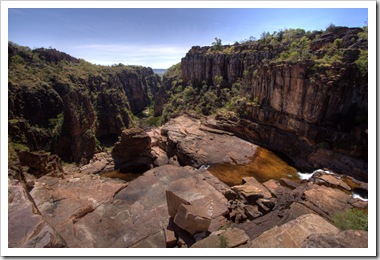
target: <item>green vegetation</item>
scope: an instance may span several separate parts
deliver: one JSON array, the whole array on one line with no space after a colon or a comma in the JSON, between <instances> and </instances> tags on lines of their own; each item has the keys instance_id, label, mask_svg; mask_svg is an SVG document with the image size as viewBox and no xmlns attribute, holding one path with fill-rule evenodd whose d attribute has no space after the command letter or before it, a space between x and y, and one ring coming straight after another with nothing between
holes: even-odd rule
<instances>
[{"instance_id":1,"label":"green vegetation","mask_svg":"<svg viewBox=\"0 0 380 260\"><path fill-rule=\"evenodd\" d=\"M53 118L49 119L49 125L51 129L53 136L59 136L61 132L61 130L63 123L64 117L63 113L59 113L56 118Z\"/></svg>"},{"instance_id":2,"label":"green vegetation","mask_svg":"<svg viewBox=\"0 0 380 260\"><path fill-rule=\"evenodd\" d=\"M355 63L363 75L369 74L368 73L368 50L360 50L360 54L359 58L355 61Z\"/></svg>"},{"instance_id":3,"label":"green vegetation","mask_svg":"<svg viewBox=\"0 0 380 260\"><path fill-rule=\"evenodd\" d=\"M219 243L220 241L219 247L222 248L227 248L228 246L228 242L226 238L223 236L222 235L218 236L219 238Z\"/></svg>"},{"instance_id":4,"label":"green vegetation","mask_svg":"<svg viewBox=\"0 0 380 260\"><path fill-rule=\"evenodd\" d=\"M214 42L212 42L212 50L217 50L217 51L222 49L222 41L221 39L216 37Z\"/></svg>"},{"instance_id":5,"label":"green vegetation","mask_svg":"<svg viewBox=\"0 0 380 260\"><path fill-rule=\"evenodd\" d=\"M338 213L334 215L333 220L334 225L341 229L342 230L363 230L368 231L368 215L364 212L361 210L353 208L354 209L349 209L343 212Z\"/></svg>"},{"instance_id":6,"label":"green vegetation","mask_svg":"<svg viewBox=\"0 0 380 260\"><path fill-rule=\"evenodd\" d=\"M154 100L152 100L151 103L152 104L143 111L136 115L138 119L134 120L136 121L138 126L142 128L147 130L152 127L156 127L161 125L161 116L154 116Z\"/></svg>"}]
</instances>

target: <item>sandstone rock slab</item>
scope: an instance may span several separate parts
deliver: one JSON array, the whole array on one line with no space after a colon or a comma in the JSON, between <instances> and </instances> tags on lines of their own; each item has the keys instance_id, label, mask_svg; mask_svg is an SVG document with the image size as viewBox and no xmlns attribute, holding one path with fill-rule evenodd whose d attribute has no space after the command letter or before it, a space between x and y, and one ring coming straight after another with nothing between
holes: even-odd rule
<instances>
[{"instance_id":1,"label":"sandstone rock slab","mask_svg":"<svg viewBox=\"0 0 380 260\"><path fill-rule=\"evenodd\" d=\"M250 162L250 158L254 156L257 146L234 136L221 132L213 133L208 131L204 131L200 120L192 118L188 116L181 116L171 120L161 128L161 134L165 137L167 137L167 150L169 158L176 155L181 165L191 165L197 168L206 165L223 163L238 164L242 164Z\"/></svg>"},{"instance_id":2,"label":"sandstone rock slab","mask_svg":"<svg viewBox=\"0 0 380 260\"><path fill-rule=\"evenodd\" d=\"M368 248L368 231L350 230L345 231L341 231L337 233L311 234L303 243L301 247L310 248Z\"/></svg>"},{"instance_id":3,"label":"sandstone rock slab","mask_svg":"<svg viewBox=\"0 0 380 260\"><path fill-rule=\"evenodd\" d=\"M257 200L261 198L268 199L272 198L272 196L270 192L260 183L253 177L248 177L243 179L243 185L236 185L231 188L234 191L248 201L248 203L252 204L252 205L256 204Z\"/></svg>"},{"instance_id":4,"label":"sandstone rock slab","mask_svg":"<svg viewBox=\"0 0 380 260\"><path fill-rule=\"evenodd\" d=\"M66 247L66 243L60 235L44 220L33 201L29 197L27 192L20 182L16 181L12 181L8 186L8 247L15 247L39 248L54 247Z\"/></svg>"},{"instance_id":5,"label":"sandstone rock slab","mask_svg":"<svg viewBox=\"0 0 380 260\"><path fill-rule=\"evenodd\" d=\"M320 186L313 184L310 189L305 191L304 193L306 201L310 202L332 218L337 212L343 211L352 207L349 203L351 199L351 196L340 190L324 186Z\"/></svg>"},{"instance_id":6,"label":"sandstone rock slab","mask_svg":"<svg viewBox=\"0 0 380 260\"><path fill-rule=\"evenodd\" d=\"M186 205L190 205L191 203L188 201L180 197L171 191L167 191L165 192L166 196L166 198L168 209L168 215L174 218L178 212L179 208L182 204Z\"/></svg>"},{"instance_id":7,"label":"sandstone rock slab","mask_svg":"<svg viewBox=\"0 0 380 260\"><path fill-rule=\"evenodd\" d=\"M349 191L351 190L351 187L345 182L339 179L332 175L330 175L326 174L321 176L318 178L326 182L327 186L334 187L340 187Z\"/></svg>"},{"instance_id":8,"label":"sandstone rock slab","mask_svg":"<svg viewBox=\"0 0 380 260\"><path fill-rule=\"evenodd\" d=\"M244 205L244 209L246 216L247 214L248 219L252 220L259 217L263 215L259 210L257 205L251 206L253 205L246 205L245 207Z\"/></svg>"},{"instance_id":9,"label":"sandstone rock slab","mask_svg":"<svg viewBox=\"0 0 380 260\"><path fill-rule=\"evenodd\" d=\"M267 231L266 231L251 242L250 247L259 248L297 248L301 247L306 238L313 234L330 233L336 233L340 230L334 226L320 216L313 214L308 214L299 217L281 226L277 226Z\"/></svg>"},{"instance_id":10,"label":"sandstone rock slab","mask_svg":"<svg viewBox=\"0 0 380 260\"><path fill-rule=\"evenodd\" d=\"M187 205L181 204L176 215L174 219L174 223L184 230L188 232L193 235L199 233L207 231L211 223L211 219L202 207L202 205Z\"/></svg>"},{"instance_id":11,"label":"sandstone rock slab","mask_svg":"<svg viewBox=\"0 0 380 260\"><path fill-rule=\"evenodd\" d=\"M279 181L279 182L282 186L290 188L290 189L294 189L298 187L299 185L300 187L300 183L297 182L289 179L287 178L281 178Z\"/></svg>"},{"instance_id":12,"label":"sandstone rock slab","mask_svg":"<svg viewBox=\"0 0 380 260\"><path fill-rule=\"evenodd\" d=\"M113 196L121 189L129 185L123 181L114 179L102 178L96 175L89 175L78 173L66 175L66 179L61 179L44 176L38 179L35 183L34 189L30 193L42 215L50 224L65 240L69 247L97 247L92 241L98 236L102 236L102 228L97 227L97 232L91 235L86 232L81 233L81 219L99 207L107 201L112 200ZM106 221L96 223L98 227L100 223L104 228L108 228ZM84 240L78 244L79 239ZM110 228L107 232L112 232Z\"/></svg>"},{"instance_id":13,"label":"sandstone rock slab","mask_svg":"<svg viewBox=\"0 0 380 260\"><path fill-rule=\"evenodd\" d=\"M249 239L248 235L242 230L238 228L228 228L227 230L223 230L212 233L212 234L204 239L199 241L195 243L190 247L194 248L221 248L219 247L233 248L246 244Z\"/></svg>"},{"instance_id":14,"label":"sandstone rock slab","mask_svg":"<svg viewBox=\"0 0 380 260\"><path fill-rule=\"evenodd\" d=\"M210 228L214 224L213 228L217 229L220 218L228 211L227 201L223 195L205 180L203 172L186 167L179 167L166 165L152 169L129 183L119 180L106 178L95 175L88 175L77 173L68 175L64 180L45 176L37 180L35 186L31 193L41 213L65 240L68 247L107 247L118 248L147 246L166 247L164 229L168 226L169 218L165 191L169 190L186 198L186 194L198 194L190 202L202 205L211 220Z\"/></svg>"}]
</instances>

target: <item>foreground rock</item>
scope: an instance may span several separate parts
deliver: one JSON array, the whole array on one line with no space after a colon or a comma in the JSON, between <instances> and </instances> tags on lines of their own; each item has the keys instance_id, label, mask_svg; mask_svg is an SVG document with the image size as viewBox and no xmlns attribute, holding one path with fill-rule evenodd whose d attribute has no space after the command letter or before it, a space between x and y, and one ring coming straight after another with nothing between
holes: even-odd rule
<instances>
[{"instance_id":1,"label":"foreground rock","mask_svg":"<svg viewBox=\"0 0 380 260\"><path fill-rule=\"evenodd\" d=\"M88 214L112 199L115 194L128 185L123 181L119 181L115 179L107 179L106 181L100 177L95 175L87 175L77 173L73 174L68 174L64 180L48 176L44 176L35 181L34 188L30 193L43 217L65 240L69 247L93 247L96 245L92 243L92 236L104 236L104 229L98 227L98 233L90 234L84 230L77 223ZM78 238L81 242L77 244L74 243ZM98 223L98 226L104 226L103 223Z\"/></svg>"},{"instance_id":2,"label":"foreground rock","mask_svg":"<svg viewBox=\"0 0 380 260\"><path fill-rule=\"evenodd\" d=\"M251 242L250 247L265 248L297 248L301 247L306 238L313 234L331 233L334 234L340 230L334 226L321 217L314 214L308 214L302 216L283 225L279 227L275 227L265 232Z\"/></svg>"},{"instance_id":3,"label":"foreground rock","mask_svg":"<svg viewBox=\"0 0 380 260\"><path fill-rule=\"evenodd\" d=\"M34 202L30 198L26 190L20 182L16 180L9 180L8 187L8 247L15 247L39 248L56 247L66 247L66 243L58 233L44 220Z\"/></svg>"},{"instance_id":4,"label":"foreground rock","mask_svg":"<svg viewBox=\"0 0 380 260\"><path fill-rule=\"evenodd\" d=\"M116 143L112 151L112 155L114 159L115 163L115 169L120 169L125 172L131 172L142 173L150 169L153 163L154 159L151 152L151 138L147 135L145 131L139 128L130 128L132 129L127 129L122 132L120 141Z\"/></svg>"},{"instance_id":5,"label":"foreground rock","mask_svg":"<svg viewBox=\"0 0 380 260\"><path fill-rule=\"evenodd\" d=\"M242 245L247 243L249 240L249 238L243 230L236 228L228 228L230 229L218 231L213 233L208 237L204 239L197 242L190 247L194 248L234 248Z\"/></svg>"},{"instance_id":6,"label":"foreground rock","mask_svg":"<svg viewBox=\"0 0 380 260\"><path fill-rule=\"evenodd\" d=\"M234 201L234 204L239 206L233 211L244 211L247 217L250 221L235 221L236 223L243 222L237 226L244 230L250 238L252 240L256 239L260 234L277 226L285 224L304 215L311 214L319 215L331 223L335 214L343 212L348 209L353 208L366 209L368 206L368 202L352 196L345 187L349 185L343 181L339 181L339 185L332 187L330 182L320 180L327 179L337 178L337 175L332 172L319 171L316 177L312 177L308 181L296 182L292 189L288 187L289 183L279 182L272 180L266 182L261 185L268 189L274 197L270 199L264 199L256 195L256 202L251 201L249 202L244 199L239 200L240 205ZM360 182L352 181L356 185L360 185ZM249 185L249 181L242 186ZM341 176L342 180L346 178Z\"/></svg>"},{"instance_id":7,"label":"foreground rock","mask_svg":"<svg viewBox=\"0 0 380 260\"><path fill-rule=\"evenodd\" d=\"M164 229L168 226L169 220L165 191L170 190L174 192L192 192L199 195L191 203L203 205L210 217L211 221L210 227L213 231L220 227L220 219L227 211L227 201L219 191L206 181L206 179L214 180L207 171L200 171L185 167L178 167L166 165L151 170L129 183L90 175L77 174L68 176L65 180L45 176L37 181L31 194L43 216L62 236L69 247L166 247ZM188 241L190 246L195 241Z\"/></svg>"},{"instance_id":8,"label":"foreground rock","mask_svg":"<svg viewBox=\"0 0 380 260\"><path fill-rule=\"evenodd\" d=\"M303 242L302 247L311 248L368 248L368 232L359 230L347 230L345 231L341 231L337 233L312 234Z\"/></svg>"}]
</instances>

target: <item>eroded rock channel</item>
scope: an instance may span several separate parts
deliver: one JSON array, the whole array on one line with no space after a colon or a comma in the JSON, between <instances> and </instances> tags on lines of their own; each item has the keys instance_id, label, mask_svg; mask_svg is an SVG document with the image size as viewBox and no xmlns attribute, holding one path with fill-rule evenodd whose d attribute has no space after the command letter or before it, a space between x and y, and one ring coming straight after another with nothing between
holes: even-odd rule
<instances>
[{"instance_id":1,"label":"eroded rock channel","mask_svg":"<svg viewBox=\"0 0 380 260\"><path fill-rule=\"evenodd\" d=\"M367 247L368 234L364 231L343 231L332 224L335 214L353 208L365 211L369 203L352 195L354 189L368 191L367 184L341 173L335 173L326 169L317 171L309 178L302 180L295 169L267 150L238 137L231 132L210 127L210 118L194 118L187 116L180 116L146 133L140 130L125 130L120 141L111 153L95 154L90 163L81 167L63 167L63 173L56 174L55 167L42 176L27 173L17 164L9 170L9 219L18 221L9 221L9 247L16 247L310 247ZM113 169L120 169L118 176L128 174L137 177L126 180L104 177ZM137 149L139 142L144 144Z\"/></svg>"}]
</instances>

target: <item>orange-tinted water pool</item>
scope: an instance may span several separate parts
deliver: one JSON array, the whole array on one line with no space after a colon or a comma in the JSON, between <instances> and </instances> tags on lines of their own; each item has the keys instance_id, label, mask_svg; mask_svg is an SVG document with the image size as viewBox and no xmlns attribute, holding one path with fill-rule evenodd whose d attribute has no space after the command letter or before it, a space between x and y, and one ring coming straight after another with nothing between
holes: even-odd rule
<instances>
[{"instance_id":1,"label":"orange-tinted water pool","mask_svg":"<svg viewBox=\"0 0 380 260\"><path fill-rule=\"evenodd\" d=\"M133 180L142 175L143 174L127 173L122 173L118 170L115 170L106 172L100 174L102 177L115 178L121 179L126 181L129 182Z\"/></svg>"},{"instance_id":2,"label":"orange-tinted water pool","mask_svg":"<svg viewBox=\"0 0 380 260\"><path fill-rule=\"evenodd\" d=\"M284 177L295 180L299 180L299 177L297 173L297 169L290 166L284 161L272 152L264 148L259 147L251 162L247 164L242 165L238 165L224 164L213 165L208 168L209 171L220 180L230 186L238 185L242 184L242 178L251 176L256 178L261 183L271 179L279 180L280 178Z\"/></svg>"}]
</instances>

